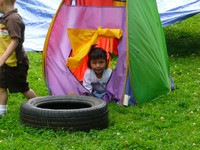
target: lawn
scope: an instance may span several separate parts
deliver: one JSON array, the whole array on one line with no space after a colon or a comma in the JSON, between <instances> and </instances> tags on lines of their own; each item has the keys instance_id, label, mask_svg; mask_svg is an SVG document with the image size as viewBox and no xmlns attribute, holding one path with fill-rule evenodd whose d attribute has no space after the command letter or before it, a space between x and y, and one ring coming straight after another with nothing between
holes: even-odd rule
<instances>
[{"instance_id":1,"label":"lawn","mask_svg":"<svg viewBox=\"0 0 200 150\"><path fill-rule=\"evenodd\" d=\"M162 96L150 102L137 106L123 107L125 106L119 106L115 103L109 103L109 117L110 123L108 128L100 131L92 130L89 132L78 132L56 131L41 129L37 129L25 126L19 122L19 105L25 101L24 97L20 94L10 94L8 104L8 113L0 119L0 149L7 150L61 150L79 150L81 149L94 150L139 149L181 150L185 149L187 150L200 149L200 75L200 15L196 15L177 24L164 28L170 63L170 71L175 83L176 89L170 93ZM30 87L34 89L39 96L43 96L48 95L48 90L45 84L42 73L42 53L28 52L30 63L29 77Z\"/></svg>"}]
</instances>

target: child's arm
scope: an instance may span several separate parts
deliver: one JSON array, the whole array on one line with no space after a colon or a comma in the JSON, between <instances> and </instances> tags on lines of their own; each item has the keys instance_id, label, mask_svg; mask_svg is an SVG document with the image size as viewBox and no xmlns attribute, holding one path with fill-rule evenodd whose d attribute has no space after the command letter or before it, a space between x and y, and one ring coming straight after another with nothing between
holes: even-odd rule
<instances>
[{"instance_id":1,"label":"child's arm","mask_svg":"<svg viewBox=\"0 0 200 150\"><path fill-rule=\"evenodd\" d=\"M11 42L4 53L0 58L0 68L2 66L12 53L16 48L19 42L19 39L17 38L13 38L12 37Z\"/></svg>"},{"instance_id":2,"label":"child's arm","mask_svg":"<svg viewBox=\"0 0 200 150\"><path fill-rule=\"evenodd\" d=\"M92 86L90 81L86 78L84 78L83 81L83 85L91 94L92 90Z\"/></svg>"},{"instance_id":3,"label":"child's arm","mask_svg":"<svg viewBox=\"0 0 200 150\"><path fill-rule=\"evenodd\" d=\"M83 85L91 94L92 90L92 87L91 82L89 78L90 78L90 70L86 70L85 74L84 75L83 81Z\"/></svg>"}]
</instances>

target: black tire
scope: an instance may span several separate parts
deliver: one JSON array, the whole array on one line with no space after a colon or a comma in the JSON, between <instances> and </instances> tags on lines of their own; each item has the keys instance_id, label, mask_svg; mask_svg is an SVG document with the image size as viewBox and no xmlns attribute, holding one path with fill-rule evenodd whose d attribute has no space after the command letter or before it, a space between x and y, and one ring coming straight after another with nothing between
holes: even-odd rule
<instances>
[{"instance_id":1,"label":"black tire","mask_svg":"<svg viewBox=\"0 0 200 150\"><path fill-rule=\"evenodd\" d=\"M26 125L31 127L40 128L45 128L57 130L63 129L61 130L78 131L88 131L91 129L98 129L98 130L107 128L109 123L108 116L108 107L106 102L100 99L94 97L86 96L48 96L44 97L39 97L31 99L21 104L20 109L20 121Z\"/></svg>"}]
</instances>

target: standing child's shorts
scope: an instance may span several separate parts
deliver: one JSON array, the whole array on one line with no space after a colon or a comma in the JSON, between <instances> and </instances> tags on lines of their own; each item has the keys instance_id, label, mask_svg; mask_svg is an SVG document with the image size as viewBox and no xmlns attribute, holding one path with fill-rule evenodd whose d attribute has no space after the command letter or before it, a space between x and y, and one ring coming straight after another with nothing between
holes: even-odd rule
<instances>
[{"instance_id":1,"label":"standing child's shorts","mask_svg":"<svg viewBox=\"0 0 200 150\"><path fill-rule=\"evenodd\" d=\"M27 92L29 90L29 86L27 80L27 74L29 66L27 58L22 61L22 63L17 64L17 67L9 67L9 66L5 64L1 67L0 68L0 87L3 88L8 88L10 93Z\"/></svg>"}]
</instances>

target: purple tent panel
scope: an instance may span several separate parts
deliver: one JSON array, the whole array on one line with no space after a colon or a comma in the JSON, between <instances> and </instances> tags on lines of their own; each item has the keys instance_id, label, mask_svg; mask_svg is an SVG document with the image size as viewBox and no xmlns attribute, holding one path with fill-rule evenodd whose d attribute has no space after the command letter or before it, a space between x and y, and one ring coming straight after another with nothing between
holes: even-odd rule
<instances>
[{"instance_id":1,"label":"purple tent panel","mask_svg":"<svg viewBox=\"0 0 200 150\"><path fill-rule=\"evenodd\" d=\"M52 95L62 95L71 94L78 95L87 93L87 91L79 82L73 75L66 65L66 61L70 54L71 50L71 45L67 33L67 28L71 28L92 29L96 30L100 26L103 28L107 28L111 29L114 28L118 29L122 29L123 35L119 42L118 49L119 56L118 61L114 70L113 71L111 78L107 86L107 90L108 96L105 100L110 100L111 98L115 98L121 100L123 96L125 87L127 70L126 63L127 59L126 42L127 37L126 34L126 12L125 7L103 7L105 8L97 7L81 7L68 6L62 5L57 15L52 28L49 38L46 57L45 60L45 74L49 89Z\"/></svg>"}]
</instances>

